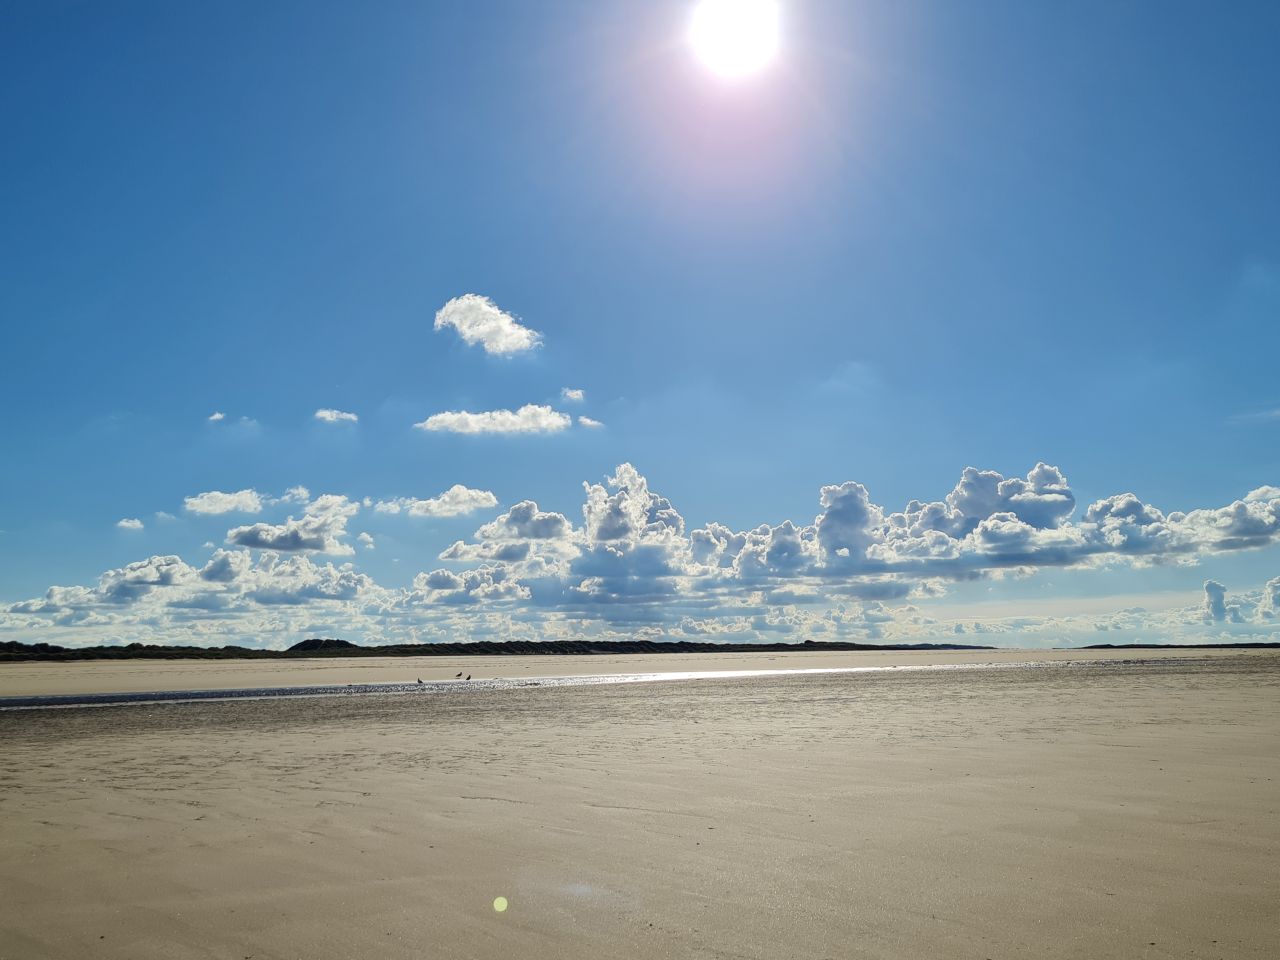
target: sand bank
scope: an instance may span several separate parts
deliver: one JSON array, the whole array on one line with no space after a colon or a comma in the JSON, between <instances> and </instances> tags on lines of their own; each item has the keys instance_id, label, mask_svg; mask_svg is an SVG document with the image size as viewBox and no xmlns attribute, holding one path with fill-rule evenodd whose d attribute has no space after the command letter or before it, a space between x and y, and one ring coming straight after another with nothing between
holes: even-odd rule
<instances>
[{"instance_id":1,"label":"sand bank","mask_svg":"<svg viewBox=\"0 0 1280 960\"><path fill-rule=\"evenodd\" d=\"M874 666L900 666L1131 659L1229 657L1265 655L1267 651L1193 650L1034 650L1002 649L967 651L895 651L748 653L673 655L530 656L381 658L321 658L278 661L246 660L156 660L0 663L0 697L130 692L413 682L451 679L460 672L478 679L681 672L844 668Z\"/></svg>"}]
</instances>

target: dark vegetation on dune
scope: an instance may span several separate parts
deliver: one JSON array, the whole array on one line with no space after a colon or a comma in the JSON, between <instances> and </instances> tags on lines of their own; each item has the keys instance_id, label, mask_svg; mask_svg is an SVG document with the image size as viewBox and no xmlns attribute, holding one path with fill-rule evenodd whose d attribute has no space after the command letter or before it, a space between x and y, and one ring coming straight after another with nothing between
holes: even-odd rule
<instances>
[{"instance_id":1,"label":"dark vegetation on dune","mask_svg":"<svg viewBox=\"0 0 1280 960\"><path fill-rule=\"evenodd\" d=\"M233 646L214 647L170 646L138 644L68 648L43 643L27 644L12 641L0 642L0 662L42 660L53 661L151 659L289 659L313 657L556 655L778 652L812 651L955 650L995 649L991 647L955 644L904 644L882 645L836 642L807 642L796 644L717 644L696 642L606 641L499 641L363 646L339 639L315 638L304 640L285 650L264 650Z\"/></svg>"}]
</instances>

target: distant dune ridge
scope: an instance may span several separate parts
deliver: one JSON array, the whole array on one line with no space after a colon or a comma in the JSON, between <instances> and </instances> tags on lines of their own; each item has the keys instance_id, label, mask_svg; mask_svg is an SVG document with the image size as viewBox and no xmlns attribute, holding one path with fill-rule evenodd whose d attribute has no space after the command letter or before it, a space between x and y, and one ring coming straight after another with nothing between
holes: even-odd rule
<instances>
[{"instance_id":1,"label":"distant dune ridge","mask_svg":"<svg viewBox=\"0 0 1280 960\"><path fill-rule=\"evenodd\" d=\"M134 643L126 645L67 648L49 644L26 644L10 641L0 642L0 661L126 659L263 659L326 656L356 657L561 655L731 653L817 651L986 650L994 647L959 644L869 644L807 641L797 644L722 644L699 642L674 642L589 640L573 641L495 641L364 646L340 639L310 637L284 650L268 650L234 646L213 647L167 646Z\"/></svg>"}]
</instances>

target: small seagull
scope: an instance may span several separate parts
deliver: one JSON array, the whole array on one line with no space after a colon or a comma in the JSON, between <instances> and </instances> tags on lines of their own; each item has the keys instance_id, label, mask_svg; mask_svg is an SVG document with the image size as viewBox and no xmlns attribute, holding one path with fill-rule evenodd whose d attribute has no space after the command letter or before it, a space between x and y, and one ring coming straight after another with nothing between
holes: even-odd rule
<instances>
[{"instance_id":1,"label":"small seagull","mask_svg":"<svg viewBox=\"0 0 1280 960\"><path fill-rule=\"evenodd\" d=\"M456 678L460 678L463 676L462 672L460 672L455 675L455 680Z\"/></svg>"},{"instance_id":2,"label":"small seagull","mask_svg":"<svg viewBox=\"0 0 1280 960\"><path fill-rule=\"evenodd\" d=\"M465 679L469 681L470 679L471 681L471 675L468 674Z\"/></svg>"},{"instance_id":3,"label":"small seagull","mask_svg":"<svg viewBox=\"0 0 1280 960\"><path fill-rule=\"evenodd\" d=\"M422 679L419 677L416 682L420 685L424 683Z\"/></svg>"}]
</instances>

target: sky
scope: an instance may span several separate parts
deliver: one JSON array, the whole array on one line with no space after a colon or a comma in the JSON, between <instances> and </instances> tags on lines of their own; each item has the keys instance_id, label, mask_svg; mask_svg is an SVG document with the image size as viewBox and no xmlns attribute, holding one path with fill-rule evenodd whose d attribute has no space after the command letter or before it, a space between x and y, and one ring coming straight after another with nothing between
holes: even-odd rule
<instances>
[{"instance_id":1,"label":"sky","mask_svg":"<svg viewBox=\"0 0 1280 960\"><path fill-rule=\"evenodd\" d=\"M0 641L286 646L313 635L370 643L597 637L714 641L962 642L1012 646L1280 640L1280 71L1277 4L778 1L775 55L748 75L722 76L688 40L694 2L93 4L41 0L0 10L0 315L4 346L0 487Z\"/></svg>"}]
</instances>

